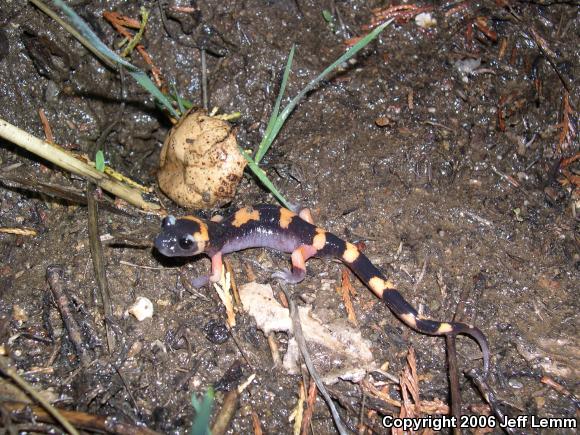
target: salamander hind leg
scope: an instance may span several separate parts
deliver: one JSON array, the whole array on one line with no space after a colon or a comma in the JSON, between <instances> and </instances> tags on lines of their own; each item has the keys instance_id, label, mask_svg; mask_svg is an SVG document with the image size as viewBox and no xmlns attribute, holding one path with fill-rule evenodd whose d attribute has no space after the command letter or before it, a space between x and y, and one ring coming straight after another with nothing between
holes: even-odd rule
<instances>
[{"instance_id":1,"label":"salamander hind leg","mask_svg":"<svg viewBox=\"0 0 580 435\"><path fill-rule=\"evenodd\" d=\"M205 287L212 283L219 282L221 278L222 268L222 255L220 251L211 257L212 266L210 275L205 275L199 276L191 280L191 284L195 289Z\"/></svg>"},{"instance_id":2,"label":"salamander hind leg","mask_svg":"<svg viewBox=\"0 0 580 435\"><path fill-rule=\"evenodd\" d=\"M284 270L275 272L272 276L273 278L282 280L292 284L297 284L304 280L306 273L306 266L305 264L307 260L312 254L309 253L305 246L302 246L297 249L293 251L291 256L292 262L292 270Z\"/></svg>"}]
</instances>

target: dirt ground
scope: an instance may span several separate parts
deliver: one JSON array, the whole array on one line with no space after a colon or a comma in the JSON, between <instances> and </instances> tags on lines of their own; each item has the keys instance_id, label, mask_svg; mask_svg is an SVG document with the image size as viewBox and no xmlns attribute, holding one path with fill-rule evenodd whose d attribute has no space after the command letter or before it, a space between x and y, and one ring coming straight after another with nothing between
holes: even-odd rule
<instances>
[{"instance_id":1,"label":"dirt ground","mask_svg":"<svg viewBox=\"0 0 580 435\"><path fill-rule=\"evenodd\" d=\"M404 295L426 317L451 321L459 304L465 321L480 328L489 337L493 366L488 382L509 415L578 418L579 388L578 298L580 257L578 225L578 162L562 160L578 155L577 118L580 20L576 3L533 1L427 3L438 22L431 28L418 27L414 19L398 21L299 104L264 160L264 169L290 202L310 207L317 223L349 241L364 242L364 253L396 283ZM88 244L87 208L6 179L17 177L85 190L85 182L0 140L0 227L32 228L37 236L0 235L0 342L3 354L20 375L59 408L106 416L163 433L187 433L195 415L190 395L201 396L211 385L218 387L213 411L221 409L225 392L255 373L256 377L242 394L228 433L279 433L291 433L301 377L274 366L267 339L249 316L240 310L233 334L224 334L225 312L214 290L193 291L182 282L207 271L208 260L168 261L153 251L151 241L159 229L160 218L127 207L128 213L99 209L100 233L131 241L103 245L114 313L108 323L117 343L108 353L103 315ZM365 34L375 8L389 8L389 1L196 1L196 13L171 15L174 2L163 2L170 34L163 27L157 2L85 1L70 3L111 48L121 39L101 15L110 10L138 19L141 3L152 11L143 44L169 84L174 83L182 96L201 106L200 44L207 46L208 102L224 113L241 112L235 124L240 145L253 150L260 141L278 91L287 55L293 43L297 49L286 95L293 96L346 49L345 39ZM154 185L160 147L171 123L135 83L109 70L58 25L30 3L4 0L0 6L0 117L39 137L46 137L38 113L44 110L57 144L87 154L100 139L109 166L146 185ZM382 399L363 385L342 381L330 387L346 427L361 433L388 432L381 425L382 415L399 415L400 409L383 399L401 400L399 389L383 373L401 374L410 345L416 353L421 400L450 402L445 339L418 334L407 328L352 276L357 291L352 303L363 337L371 341L374 359L385 370L368 374L365 381L382 391ZM347 318L339 293L342 265L333 261L311 260L306 280L292 289L322 317ZM248 268L265 284L273 271L287 267L288 256L256 248L228 256L238 283L248 282ZM59 266L89 364L82 365L47 284L47 267ZM199 215L227 214L241 205L276 202L247 172L232 203L224 210L202 210ZM29 414L10 413L3 401L13 399L3 382L0 425L12 431L47 432L52 427ZM478 389L461 374L462 415L490 413ZM470 339L460 337L457 342L459 369L481 368L480 350ZM327 407L319 396L311 420L311 433L336 433ZM124 312L141 295L154 301L155 316L140 323ZM156 194L172 214L187 214L156 190ZM288 343L286 333L273 336L283 354ZM517 430L526 434L542 431L528 426ZM134 53L131 60L146 69L142 59ZM544 434L574 430L544 429Z\"/></svg>"}]
</instances>

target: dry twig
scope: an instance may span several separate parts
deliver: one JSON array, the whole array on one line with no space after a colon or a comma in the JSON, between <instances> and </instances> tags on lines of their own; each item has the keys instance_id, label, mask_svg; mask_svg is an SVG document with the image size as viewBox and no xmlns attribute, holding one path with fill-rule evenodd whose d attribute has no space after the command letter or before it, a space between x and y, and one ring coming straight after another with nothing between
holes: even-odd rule
<instances>
[{"instance_id":1,"label":"dry twig","mask_svg":"<svg viewBox=\"0 0 580 435\"><path fill-rule=\"evenodd\" d=\"M43 109L39 109L38 111L41 121L45 135L45 140L49 143L54 144L54 138L51 127L45 114Z\"/></svg>"},{"instance_id":2,"label":"dry twig","mask_svg":"<svg viewBox=\"0 0 580 435\"><path fill-rule=\"evenodd\" d=\"M76 351L82 366L87 368L91 362L90 356L87 354L86 349L83 343L82 337L79 326L70 309L70 301L64 289L62 280L63 270L61 266L49 266L46 272L47 280L62 318L70 339Z\"/></svg>"},{"instance_id":3,"label":"dry twig","mask_svg":"<svg viewBox=\"0 0 580 435\"><path fill-rule=\"evenodd\" d=\"M279 367L283 364L280 357L279 348L275 338L274 333L270 333L267 335L267 339L271 354L273 362L275 367Z\"/></svg>"},{"instance_id":4,"label":"dry twig","mask_svg":"<svg viewBox=\"0 0 580 435\"><path fill-rule=\"evenodd\" d=\"M226 310L227 317L227 321L229 328L233 328L236 324L235 314L233 305L232 296L230 292L231 288L231 276L229 272L225 272L225 269L222 265L221 278L219 283L214 283L214 287L224 306Z\"/></svg>"},{"instance_id":5,"label":"dry twig","mask_svg":"<svg viewBox=\"0 0 580 435\"><path fill-rule=\"evenodd\" d=\"M399 414L399 418L414 418L419 417L421 400L420 401L418 379L416 365L416 360L413 348L410 346L407 356L407 363L399 379L402 399L402 405ZM401 435L404 432L400 429L393 429L393 434Z\"/></svg>"},{"instance_id":6,"label":"dry twig","mask_svg":"<svg viewBox=\"0 0 580 435\"><path fill-rule=\"evenodd\" d=\"M288 292L284 284L280 283L281 285L289 305L289 310L292 321L294 337L295 338L302 355L305 364L311 376L314 380L320 392L328 406L337 429L341 435L345 435L348 433L342 422L341 418L335 405L327 391L323 383L314 366L308 350L302 330L297 308L295 303Z\"/></svg>"},{"instance_id":7,"label":"dry twig","mask_svg":"<svg viewBox=\"0 0 580 435\"><path fill-rule=\"evenodd\" d=\"M239 394L237 388L234 388L226 394L220 410L211 429L211 435L223 435L227 430L233 418L238 407L239 399Z\"/></svg>"},{"instance_id":8,"label":"dry twig","mask_svg":"<svg viewBox=\"0 0 580 435\"><path fill-rule=\"evenodd\" d=\"M566 397L571 398L577 408L580 406L580 402L579 398L567 389L562 385L558 383L553 379L547 376L542 376L540 382L550 387L559 393Z\"/></svg>"},{"instance_id":9,"label":"dry twig","mask_svg":"<svg viewBox=\"0 0 580 435\"><path fill-rule=\"evenodd\" d=\"M95 187L93 183L88 183L87 185L89 245L95 278L99 291L103 305L104 317L104 323L107 339L107 345L109 353L113 353L115 346L115 339L108 322L113 318L111 301L108 282L105 269L105 264L102 245L100 238L98 224L98 206L95 197Z\"/></svg>"},{"instance_id":10,"label":"dry twig","mask_svg":"<svg viewBox=\"0 0 580 435\"><path fill-rule=\"evenodd\" d=\"M303 381L299 382L298 400L288 420L294 422L293 427L293 435L300 435L300 429L302 425L303 418L304 412L304 403L306 399L306 394Z\"/></svg>"},{"instance_id":11,"label":"dry twig","mask_svg":"<svg viewBox=\"0 0 580 435\"><path fill-rule=\"evenodd\" d=\"M127 28L140 29L141 25L139 21L122 15L116 12L103 12L103 18L110 22L114 29L121 35L129 40L132 40L134 36ZM139 53L143 59L151 68L151 74L152 74L156 85L163 90L165 90L165 83L160 70L153 62L151 57L145 49L143 44L137 44L135 48Z\"/></svg>"},{"instance_id":12,"label":"dry twig","mask_svg":"<svg viewBox=\"0 0 580 435\"><path fill-rule=\"evenodd\" d=\"M37 233L34 229L26 228L4 227L0 227L0 233L11 234L21 236L35 236L38 234Z\"/></svg>"},{"instance_id":13,"label":"dry twig","mask_svg":"<svg viewBox=\"0 0 580 435\"><path fill-rule=\"evenodd\" d=\"M62 417L75 426L87 431L103 433L114 435L158 435L158 433L142 426L135 426L117 421L116 419L105 416L98 416L76 411L60 410L58 410ZM11 413L11 418L21 421L28 421L34 419L40 422L55 424L57 419L40 407L18 402L7 401L0 402L0 406L7 410ZM79 433L72 427L74 435Z\"/></svg>"},{"instance_id":14,"label":"dry twig","mask_svg":"<svg viewBox=\"0 0 580 435\"><path fill-rule=\"evenodd\" d=\"M144 199L141 192L98 171L93 167L81 161L61 147L49 143L37 138L0 118L0 137L9 141L44 159L49 161L62 168L93 182L103 189L123 199L129 203L150 212L159 212L161 207Z\"/></svg>"},{"instance_id":15,"label":"dry twig","mask_svg":"<svg viewBox=\"0 0 580 435\"><path fill-rule=\"evenodd\" d=\"M241 302L235 277L231 263L227 258L224 258L224 263L226 270L227 274L228 272L230 276L230 282L233 295L236 305L239 306L241 305Z\"/></svg>"},{"instance_id":16,"label":"dry twig","mask_svg":"<svg viewBox=\"0 0 580 435\"><path fill-rule=\"evenodd\" d=\"M38 408L39 412L44 414L50 418L52 422L58 422L70 435L78 435L78 431L75 429L64 415L64 412L61 412L55 408L45 399L29 384L21 377L20 377L15 369L9 366L5 357L0 357L0 373L9 378L14 382L29 395L42 405L42 408ZM28 408L30 404L21 404L23 408ZM9 402L2 402L2 404L5 408Z\"/></svg>"},{"instance_id":17,"label":"dry twig","mask_svg":"<svg viewBox=\"0 0 580 435\"><path fill-rule=\"evenodd\" d=\"M565 91L562 100L562 121L557 126L560 130L557 149L558 154L564 154L565 151L572 148L572 145L577 135L576 124L574 121L574 111L571 106L569 100L569 92Z\"/></svg>"},{"instance_id":18,"label":"dry twig","mask_svg":"<svg viewBox=\"0 0 580 435\"><path fill-rule=\"evenodd\" d=\"M347 316L350 323L355 326L358 326L358 324L351 297L356 295L356 291L352 285L349 278L349 274L348 270L344 267L342 274L341 286L337 289L341 295L347 312Z\"/></svg>"},{"instance_id":19,"label":"dry twig","mask_svg":"<svg viewBox=\"0 0 580 435\"><path fill-rule=\"evenodd\" d=\"M252 421L252 426L254 431L254 435L263 435L263 432L258 414L257 414L253 409L251 413Z\"/></svg>"},{"instance_id":20,"label":"dry twig","mask_svg":"<svg viewBox=\"0 0 580 435\"><path fill-rule=\"evenodd\" d=\"M305 410L303 415L302 424L301 428L300 435L308 435L313 414L316 399L317 395L317 391L316 384L312 378L310 382L306 402L307 406Z\"/></svg>"}]
</instances>

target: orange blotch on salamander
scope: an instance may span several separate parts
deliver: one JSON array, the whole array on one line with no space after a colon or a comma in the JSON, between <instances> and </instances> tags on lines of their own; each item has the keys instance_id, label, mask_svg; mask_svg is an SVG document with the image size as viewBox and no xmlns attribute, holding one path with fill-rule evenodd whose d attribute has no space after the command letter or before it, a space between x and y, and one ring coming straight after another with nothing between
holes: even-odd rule
<instances>
[{"instance_id":1,"label":"orange blotch on salamander","mask_svg":"<svg viewBox=\"0 0 580 435\"><path fill-rule=\"evenodd\" d=\"M295 213L285 208L280 207L280 218L279 223L280 227L284 229L288 229L289 226L293 219L296 215Z\"/></svg>"},{"instance_id":2,"label":"orange blotch on salamander","mask_svg":"<svg viewBox=\"0 0 580 435\"><path fill-rule=\"evenodd\" d=\"M312 244L312 245L317 251L323 249L326 244L326 232L325 230L321 228L317 228L316 230L316 234L313 239Z\"/></svg>"},{"instance_id":3,"label":"orange blotch on salamander","mask_svg":"<svg viewBox=\"0 0 580 435\"><path fill-rule=\"evenodd\" d=\"M245 224L251 221L260 221L260 215L259 211L250 207L244 207L239 210L235 213L234 218L232 222L232 226L236 227L240 227Z\"/></svg>"},{"instance_id":4,"label":"orange blotch on salamander","mask_svg":"<svg viewBox=\"0 0 580 435\"><path fill-rule=\"evenodd\" d=\"M360 254L360 252L356 246L351 243L347 242L346 245L345 251L342 255L343 260L347 263L350 264L354 262L358 257Z\"/></svg>"}]
</instances>

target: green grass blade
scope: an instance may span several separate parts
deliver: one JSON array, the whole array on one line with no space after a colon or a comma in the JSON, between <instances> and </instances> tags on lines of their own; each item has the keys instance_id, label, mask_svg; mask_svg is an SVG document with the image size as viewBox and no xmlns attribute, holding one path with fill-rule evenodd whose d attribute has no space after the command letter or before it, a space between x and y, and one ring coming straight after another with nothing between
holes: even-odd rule
<instances>
[{"instance_id":1,"label":"green grass blade","mask_svg":"<svg viewBox=\"0 0 580 435\"><path fill-rule=\"evenodd\" d=\"M142 18L140 23L140 27L138 31L129 42L126 47L122 54L123 58L124 57L128 56L135 48L141 40L145 31L146 26L149 19L149 11L142 5L140 10Z\"/></svg>"},{"instance_id":2,"label":"green grass blade","mask_svg":"<svg viewBox=\"0 0 580 435\"><path fill-rule=\"evenodd\" d=\"M284 207L291 209L292 207L291 205L277 189L270 180L266 174L243 149L239 148L241 153L246 159L251 170L265 187L277 198Z\"/></svg>"},{"instance_id":3,"label":"green grass blade","mask_svg":"<svg viewBox=\"0 0 580 435\"><path fill-rule=\"evenodd\" d=\"M325 21L330 24L331 23L334 21L334 18L332 14L329 10L325 9L322 11L322 15Z\"/></svg>"},{"instance_id":4,"label":"green grass blade","mask_svg":"<svg viewBox=\"0 0 580 435\"><path fill-rule=\"evenodd\" d=\"M62 10L69 18L76 29L96 48L103 54L115 62L124 66L129 70L135 70L137 68L128 62L106 46L86 23L70 7L61 0L53 0L54 4Z\"/></svg>"},{"instance_id":5,"label":"green grass blade","mask_svg":"<svg viewBox=\"0 0 580 435\"><path fill-rule=\"evenodd\" d=\"M278 111L289 73L294 52L294 45L291 51L284 74L283 81L279 94L267 127L266 132L259 146L254 161L241 147L240 150L247 161L250 169L271 193L287 208L291 208L291 206L268 178L266 174L258 165L258 164L270 147L290 114L304 96L313 89L329 74L339 65L352 57L380 34L393 20L391 19L376 28L348 50L313 80L295 96L278 116Z\"/></svg>"},{"instance_id":6,"label":"green grass blade","mask_svg":"<svg viewBox=\"0 0 580 435\"><path fill-rule=\"evenodd\" d=\"M270 138L271 132L278 116L281 103L285 90L292 64L295 51L295 44L293 44L287 60L287 63L283 75L281 86L269 121L263 138L259 146L254 160L258 164L266 153L273 142Z\"/></svg>"},{"instance_id":7,"label":"green grass blade","mask_svg":"<svg viewBox=\"0 0 580 435\"><path fill-rule=\"evenodd\" d=\"M179 119L180 115L175 109L166 95L162 93L147 75L144 71L139 70L137 71L127 71L136 81L165 107L175 119Z\"/></svg>"},{"instance_id":8,"label":"green grass blade","mask_svg":"<svg viewBox=\"0 0 580 435\"><path fill-rule=\"evenodd\" d=\"M62 27L92 53L111 69L117 70L118 65L113 62L99 51L90 43L86 39L86 38L77 31L76 28L62 18L44 3L40 0L28 0Z\"/></svg>"},{"instance_id":9,"label":"green grass blade","mask_svg":"<svg viewBox=\"0 0 580 435\"><path fill-rule=\"evenodd\" d=\"M171 84L175 97L175 101L177 102L179 110L182 115L185 113L185 108L183 103L183 99L180 96L177 89L176 85L173 82L172 85Z\"/></svg>"},{"instance_id":10,"label":"green grass blade","mask_svg":"<svg viewBox=\"0 0 580 435\"><path fill-rule=\"evenodd\" d=\"M214 398L214 392L212 387L210 387L205 394L201 402L196 397L194 393L191 399L192 405L196 411L196 415L191 428L190 435L205 435L210 434L209 427Z\"/></svg>"},{"instance_id":11,"label":"green grass blade","mask_svg":"<svg viewBox=\"0 0 580 435\"><path fill-rule=\"evenodd\" d=\"M95 158L95 169L100 172L103 173L105 169L105 161L104 154L102 150L98 150L96 153Z\"/></svg>"},{"instance_id":12,"label":"green grass blade","mask_svg":"<svg viewBox=\"0 0 580 435\"><path fill-rule=\"evenodd\" d=\"M111 60L125 67L131 76L146 90L164 106L169 111L171 115L177 119L179 118L179 113L174 109L169 100L155 85L147 75L141 70L124 59L105 45L85 22L76 13L61 0L53 0L54 4L62 10L69 18L74 26L86 39L90 43L100 52Z\"/></svg>"},{"instance_id":13,"label":"green grass blade","mask_svg":"<svg viewBox=\"0 0 580 435\"><path fill-rule=\"evenodd\" d=\"M271 132L272 140L276 137L288 117L303 97L314 88L339 65L351 58L380 34L393 20L392 18L376 28L348 50L313 80L294 97L277 118ZM267 148L272 144L270 143Z\"/></svg>"}]
</instances>

